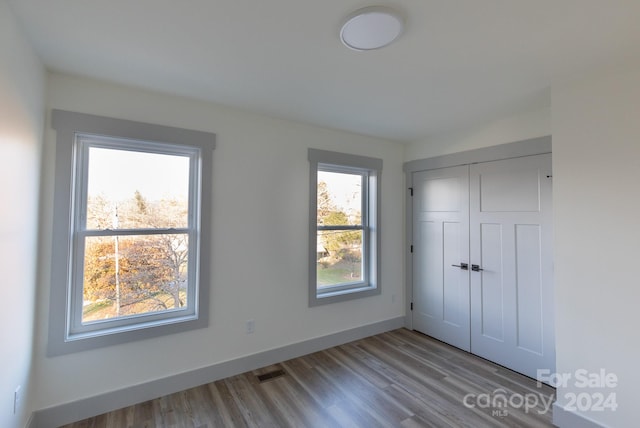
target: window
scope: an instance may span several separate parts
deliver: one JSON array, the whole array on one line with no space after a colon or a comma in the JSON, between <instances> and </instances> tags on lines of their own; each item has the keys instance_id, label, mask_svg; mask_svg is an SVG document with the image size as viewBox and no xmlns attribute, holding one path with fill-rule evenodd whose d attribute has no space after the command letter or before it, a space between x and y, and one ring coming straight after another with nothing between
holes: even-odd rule
<instances>
[{"instance_id":1,"label":"window","mask_svg":"<svg viewBox=\"0 0 640 428\"><path fill-rule=\"evenodd\" d=\"M309 149L308 156L310 163L310 192L309 305L312 306L378 294L381 292L379 281L380 263L380 188L379 183L383 160L341 153Z\"/></svg>"},{"instance_id":2,"label":"window","mask_svg":"<svg viewBox=\"0 0 640 428\"><path fill-rule=\"evenodd\" d=\"M208 270L212 149L216 146L214 134L55 110L52 125L57 130L52 279L48 355L62 354L206 326L208 322Z\"/></svg>"}]
</instances>

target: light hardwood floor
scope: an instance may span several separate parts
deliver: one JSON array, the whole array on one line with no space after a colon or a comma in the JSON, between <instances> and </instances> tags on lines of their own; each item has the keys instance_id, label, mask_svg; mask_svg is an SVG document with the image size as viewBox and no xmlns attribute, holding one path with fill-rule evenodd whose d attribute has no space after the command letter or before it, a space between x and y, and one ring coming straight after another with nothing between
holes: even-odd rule
<instances>
[{"instance_id":1,"label":"light hardwood floor","mask_svg":"<svg viewBox=\"0 0 640 428\"><path fill-rule=\"evenodd\" d=\"M416 332L399 329L218 381L74 423L64 428L187 427L201 428L224 427L460 427L551 427L551 405L555 390L545 385L538 387L535 381ZM258 376L271 373L281 369L285 374L261 382ZM534 404L538 406L527 409L525 403Z\"/></svg>"}]
</instances>

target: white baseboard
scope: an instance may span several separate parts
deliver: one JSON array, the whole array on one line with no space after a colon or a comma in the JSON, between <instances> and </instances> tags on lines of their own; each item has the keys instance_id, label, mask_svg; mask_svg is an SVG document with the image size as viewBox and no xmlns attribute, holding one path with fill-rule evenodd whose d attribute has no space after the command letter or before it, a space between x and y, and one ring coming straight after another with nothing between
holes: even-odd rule
<instances>
[{"instance_id":1,"label":"white baseboard","mask_svg":"<svg viewBox=\"0 0 640 428\"><path fill-rule=\"evenodd\" d=\"M149 400L259 368L346 343L399 328L404 327L405 317L403 316L304 341L225 362L133 386L68 403L35 411L27 428L53 428Z\"/></svg>"},{"instance_id":2,"label":"white baseboard","mask_svg":"<svg viewBox=\"0 0 640 428\"><path fill-rule=\"evenodd\" d=\"M563 428L604 428L604 426L590 419L585 416L572 411L568 411L563 407L554 402L553 407L553 424L558 427Z\"/></svg>"}]
</instances>

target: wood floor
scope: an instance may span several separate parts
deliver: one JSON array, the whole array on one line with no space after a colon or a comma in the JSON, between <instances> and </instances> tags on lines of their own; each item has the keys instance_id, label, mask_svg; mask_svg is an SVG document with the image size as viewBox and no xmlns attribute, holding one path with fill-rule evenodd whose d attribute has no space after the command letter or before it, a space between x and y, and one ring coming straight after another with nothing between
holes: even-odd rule
<instances>
[{"instance_id":1,"label":"wood floor","mask_svg":"<svg viewBox=\"0 0 640 428\"><path fill-rule=\"evenodd\" d=\"M226 427L455 427L551 427L551 406L555 390L545 385L538 387L535 381L418 333L403 329L399 329L211 383L71 424L64 428L189 427L199 428ZM260 374L268 378L261 381Z\"/></svg>"}]
</instances>

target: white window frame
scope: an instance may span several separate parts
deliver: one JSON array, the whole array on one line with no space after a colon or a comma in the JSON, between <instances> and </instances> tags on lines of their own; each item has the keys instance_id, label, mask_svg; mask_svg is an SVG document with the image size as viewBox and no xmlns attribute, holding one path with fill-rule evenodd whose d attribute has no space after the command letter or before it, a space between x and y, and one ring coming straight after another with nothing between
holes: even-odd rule
<instances>
[{"instance_id":1,"label":"white window frame","mask_svg":"<svg viewBox=\"0 0 640 428\"><path fill-rule=\"evenodd\" d=\"M53 237L48 355L53 356L154 337L208 326L210 230L211 216L212 153L215 146L215 134L204 132L58 110L52 110L52 126L57 131L56 146L56 177L54 195ZM173 233L187 234L189 244L187 304L182 308L122 317L96 322L82 323L82 305L84 250L85 238L89 236L114 236L168 234ZM160 154L185 156L189 158L189 205L188 224L186 228L148 229L86 230L88 151L92 147Z\"/></svg>"},{"instance_id":2,"label":"white window frame","mask_svg":"<svg viewBox=\"0 0 640 428\"><path fill-rule=\"evenodd\" d=\"M375 158L329 151L320 150L309 148L308 153L308 159L310 163L309 236L309 306L314 306L381 294L380 275L380 243L381 239L380 228L380 181L382 169L382 160ZM319 230L363 230L362 265L362 280L355 282L342 283L335 286L318 288L317 281L317 234ZM340 226L326 227L317 225L317 189L318 171L324 171L362 175L362 220L360 226Z\"/></svg>"}]
</instances>

